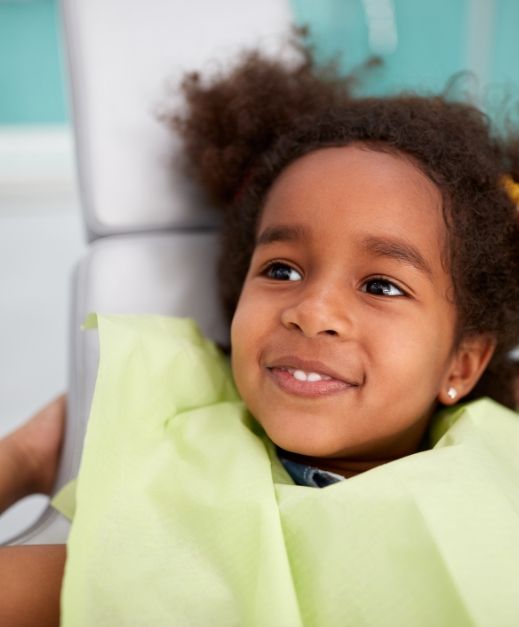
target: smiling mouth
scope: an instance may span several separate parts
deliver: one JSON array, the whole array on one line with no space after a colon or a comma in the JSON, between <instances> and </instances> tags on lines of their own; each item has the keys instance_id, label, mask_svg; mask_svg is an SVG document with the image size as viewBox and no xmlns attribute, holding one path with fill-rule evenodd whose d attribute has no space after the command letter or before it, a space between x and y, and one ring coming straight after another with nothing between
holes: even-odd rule
<instances>
[{"instance_id":1,"label":"smiling mouth","mask_svg":"<svg viewBox=\"0 0 519 627\"><path fill-rule=\"evenodd\" d=\"M359 387L358 384L342 380L325 373L286 366L271 366L266 368L271 378L277 386L285 392L297 396L302 396L312 398L320 397L335 394Z\"/></svg>"}]
</instances>

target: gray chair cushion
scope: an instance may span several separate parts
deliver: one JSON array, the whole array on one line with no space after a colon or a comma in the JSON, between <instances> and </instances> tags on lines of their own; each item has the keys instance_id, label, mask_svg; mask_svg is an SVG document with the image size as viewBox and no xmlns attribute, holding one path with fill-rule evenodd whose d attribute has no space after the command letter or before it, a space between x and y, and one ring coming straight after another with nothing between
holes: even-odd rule
<instances>
[{"instance_id":1,"label":"gray chair cushion","mask_svg":"<svg viewBox=\"0 0 519 627\"><path fill-rule=\"evenodd\" d=\"M70 380L68 400L68 415L64 446L54 493L77 475L96 376L98 359L98 340L96 331L80 331L81 326L88 313L95 312L107 314L138 313L184 316L195 318L205 334L224 346L228 344L228 329L218 303L215 271L218 246L218 232L165 232L148 234L122 235L99 239L91 246L88 254L78 265L74 279L74 292L70 334ZM9 540L7 544L49 544L66 542L69 524L62 515L49 506L38 520L27 529Z\"/></svg>"}]
</instances>

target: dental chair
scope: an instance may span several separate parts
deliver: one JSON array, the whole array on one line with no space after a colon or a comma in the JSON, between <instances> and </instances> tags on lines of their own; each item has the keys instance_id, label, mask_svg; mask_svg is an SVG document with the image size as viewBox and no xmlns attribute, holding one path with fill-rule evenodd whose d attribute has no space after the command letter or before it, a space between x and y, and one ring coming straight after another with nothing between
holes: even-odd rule
<instances>
[{"instance_id":1,"label":"dental chair","mask_svg":"<svg viewBox=\"0 0 519 627\"><path fill-rule=\"evenodd\" d=\"M176 138L158 117L161 112L174 110L179 101L177 84L186 70L214 70L214 63L233 58L237 51L247 47L275 49L291 23L289 0L263 0L249 4L239 0L190 0L61 0L72 105L81 205L90 250L77 266L74 277L70 323L70 374L67 423L61 461L53 495L77 475L96 375L98 355L97 333L79 330L88 312L161 314L194 317L206 335L225 345L228 332L217 299L215 273L217 250L218 213L213 212L200 191L183 172ZM7 545L65 543L70 523L49 505L38 520L8 540Z\"/></svg>"}]
</instances>

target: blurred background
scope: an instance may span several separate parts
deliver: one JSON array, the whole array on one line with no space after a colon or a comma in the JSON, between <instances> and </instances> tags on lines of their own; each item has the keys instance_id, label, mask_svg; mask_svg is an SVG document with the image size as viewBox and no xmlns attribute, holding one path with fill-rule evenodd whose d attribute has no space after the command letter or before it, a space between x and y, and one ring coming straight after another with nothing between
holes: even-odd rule
<instances>
[{"instance_id":1,"label":"blurred background","mask_svg":"<svg viewBox=\"0 0 519 627\"><path fill-rule=\"evenodd\" d=\"M483 107L494 106L494 101L517 90L519 75L517 66L519 15L519 2L511 0L392 0L291 0L298 23L310 24L319 59L336 58L346 71L358 65L370 55L378 55L384 59L384 69L373 77L365 87L365 91L378 94L407 89L423 91L442 91L451 77L460 72L469 73L463 81Z\"/></svg>"},{"instance_id":2,"label":"blurred background","mask_svg":"<svg viewBox=\"0 0 519 627\"><path fill-rule=\"evenodd\" d=\"M72 271L85 246L75 181L74 158L58 0L0 0L0 436L8 432L53 396L66 388L69 290ZM366 93L387 93L403 89L442 91L450 77L465 72L452 89L464 97L468 96L495 117L501 115L503 104L519 96L519 32L519 1L512 0L278 0L290 3L296 24L311 26L311 40L320 61L335 59L346 73L374 54L384 59L384 70L371 73L362 88ZM19 518L42 507L45 500L33 497L0 518L0 539ZM148 0L149 10L153 11L153 0Z\"/></svg>"}]
</instances>

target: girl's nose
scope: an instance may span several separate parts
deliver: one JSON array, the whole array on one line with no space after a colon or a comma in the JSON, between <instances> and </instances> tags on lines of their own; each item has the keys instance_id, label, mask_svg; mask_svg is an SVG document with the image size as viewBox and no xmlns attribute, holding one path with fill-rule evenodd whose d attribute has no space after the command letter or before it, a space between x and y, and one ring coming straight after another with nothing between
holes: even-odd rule
<instances>
[{"instance_id":1,"label":"girl's nose","mask_svg":"<svg viewBox=\"0 0 519 627\"><path fill-rule=\"evenodd\" d=\"M281 322L287 329L296 329L307 337L314 337L318 335L327 335L344 337L351 333L352 323L350 307L344 297L344 285L341 294L336 294L334 289L315 289L301 294L299 299L284 308L281 314Z\"/></svg>"}]
</instances>

